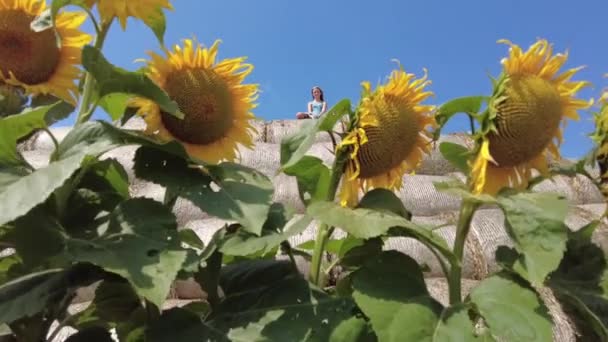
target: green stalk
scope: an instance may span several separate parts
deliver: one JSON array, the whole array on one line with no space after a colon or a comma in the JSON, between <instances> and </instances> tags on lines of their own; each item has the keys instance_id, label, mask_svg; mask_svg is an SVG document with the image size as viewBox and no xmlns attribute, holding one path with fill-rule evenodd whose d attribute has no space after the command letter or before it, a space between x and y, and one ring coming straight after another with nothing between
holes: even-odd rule
<instances>
[{"instance_id":1,"label":"green stalk","mask_svg":"<svg viewBox=\"0 0 608 342\"><path fill-rule=\"evenodd\" d=\"M334 229L323 222L319 227L316 238L311 262L310 277L310 281L318 286L322 286L323 279L321 276L320 278L321 270L322 257L326 247L327 242L331 236ZM336 155L333 166L331 170L331 176L326 198L327 201L334 201L339 182L343 173L344 163L344 153L341 149Z\"/></svg>"},{"instance_id":2,"label":"green stalk","mask_svg":"<svg viewBox=\"0 0 608 342\"><path fill-rule=\"evenodd\" d=\"M469 230L473 215L479 204L470 200L464 199L461 207L459 219L457 226L453 252L456 258L456 263L451 265L450 275L448 280L450 305L454 305L462 302L461 293L461 282L464 247Z\"/></svg>"},{"instance_id":3,"label":"green stalk","mask_svg":"<svg viewBox=\"0 0 608 342\"><path fill-rule=\"evenodd\" d=\"M77 119L76 122L77 125L88 121L93 113L95 106L91 107L91 100L93 93L94 79L91 74L87 71L85 78L83 89L82 96ZM107 21L107 23L103 23L100 31L96 38L94 46L96 49L101 50L114 19Z\"/></svg>"}]
</instances>

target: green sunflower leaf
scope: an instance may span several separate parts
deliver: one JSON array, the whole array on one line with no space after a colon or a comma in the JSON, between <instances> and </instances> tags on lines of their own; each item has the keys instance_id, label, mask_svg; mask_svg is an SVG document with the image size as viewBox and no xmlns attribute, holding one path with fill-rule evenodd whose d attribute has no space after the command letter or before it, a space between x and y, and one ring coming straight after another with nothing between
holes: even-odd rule
<instances>
[{"instance_id":1,"label":"green sunflower leaf","mask_svg":"<svg viewBox=\"0 0 608 342\"><path fill-rule=\"evenodd\" d=\"M330 180L330 171L328 167L324 165L322 160L316 157L310 156L304 156L298 162L291 166L284 169L284 173L291 176L295 176L297 180L300 199L305 203L307 203L326 199Z\"/></svg>"},{"instance_id":2,"label":"green sunflower leaf","mask_svg":"<svg viewBox=\"0 0 608 342\"><path fill-rule=\"evenodd\" d=\"M246 256L258 253L266 254L270 252L282 242L286 240L290 237L301 233L311 224L312 218L306 215L293 218L284 216L284 213L276 212L272 208L260 237L250 232L239 229L236 233L227 235L219 242L219 251L226 255L237 256Z\"/></svg>"},{"instance_id":3,"label":"green sunflower leaf","mask_svg":"<svg viewBox=\"0 0 608 342\"><path fill-rule=\"evenodd\" d=\"M114 340L108 330L102 327L97 326L93 326L79 331L73 335L69 336L64 342L82 342L86 341L107 342L113 342Z\"/></svg>"},{"instance_id":4,"label":"green sunflower leaf","mask_svg":"<svg viewBox=\"0 0 608 342\"><path fill-rule=\"evenodd\" d=\"M460 171L467 175L469 174L470 170L468 163L468 160L471 154L471 152L465 147L459 144L448 142L442 142L439 147L440 152L445 159L447 160Z\"/></svg>"},{"instance_id":5,"label":"green sunflower leaf","mask_svg":"<svg viewBox=\"0 0 608 342\"><path fill-rule=\"evenodd\" d=\"M166 29L166 20L165 15L161 7L159 5L154 11L150 11L149 15L142 18L143 22L153 31L160 45L164 47L164 36Z\"/></svg>"},{"instance_id":6,"label":"green sunflower leaf","mask_svg":"<svg viewBox=\"0 0 608 342\"><path fill-rule=\"evenodd\" d=\"M471 291L470 298L475 305L486 322L493 336L509 341L553 341L552 326L552 319L547 308L534 290L519 280L505 273L500 273L483 280Z\"/></svg>"},{"instance_id":7,"label":"green sunflower leaf","mask_svg":"<svg viewBox=\"0 0 608 342\"><path fill-rule=\"evenodd\" d=\"M115 93L125 93L143 97L151 100L157 103L163 111L181 119L185 116L180 110L177 104L170 99L168 95L144 74L140 72L130 72L111 64L98 49L90 46L84 46L82 54L82 62L85 69L94 77L96 84L97 95L100 100L107 95Z\"/></svg>"},{"instance_id":8,"label":"green sunflower leaf","mask_svg":"<svg viewBox=\"0 0 608 342\"><path fill-rule=\"evenodd\" d=\"M313 144L317 133L323 131L331 131L338 120L351 111L351 105L349 99L343 99L334 106L317 120L307 120L303 123L298 131L282 139L280 151L280 158L283 171L284 170L294 166L303 158Z\"/></svg>"},{"instance_id":9,"label":"green sunflower leaf","mask_svg":"<svg viewBox=\"0 0 608 342\"><path fill-rule=\"evenodd\" d=\"M0 286L0 324L6 323L10 323L25 316L30 316L35 314L47 307L48 302L62 295L65 290L66 282L65 283L66 271L59 269L50 269L21 277L4 284Z\"/></svg>"},{"instance_id":10,"label":"green sunflower leaf","mask_svg":"<svg viewBox=\"0 0 608 342\"><path fill-rule=\"evenodd\" d=\"M51 157L52 160L61 160L79 154L85 153L89 155L97 155L121 146L130 145L142 145L154 148L170 154L184 158L189 158L182 145L175 141L164 143L159 142L147 136L143 132L126 130L118 128L106 122L100 121L91 121L79 125L72 129L64 139L60 142L58 147Z\"/></svg>"},{"instance_id":11,"label":"green sunflower leaf","mask_svg":"<svg viewBox=\"0 0 608 342\"><path fill-rule=\"evenodd\" d=\"M135 173L137 177L167 187L171 192L189 200L204 211L221 219L237 221L248 231L258 236L260 235L272 204L273 186L269 178L257 171L235 163L223 163L218 165L208 166L204 169L197 167L191 167L186 160L156 149L144 146L137 150L135 157Z\"/></svg>"},{"instance_id":12,"label":"green sunflower leaf","mask_svg":"<svg viewBox=\"0 0 608 342\"><path fill-rule=\"evenodd\" d=\"M178 341L208 341L227 342L231 341L224 333L215 329L207 323L202 321L199 315L183 308L173 308L163 312L160 318L145 331L145 341L155 342Z\"/></svg>"},{"instance_id":13,"label":"green sunflower leaf","mask_svg":"<svg viewBox=\"0 0 608 342\"><path fill-rule=\"evenodd\" d=\"M434 136L435 140L439 138L442 128L455 114L464 113L473 116L477 115L481 109L482 104L488 101L488 97L484 96L470 96L466 97L456 98L449 101L440 106L435 116L435 119L439 126L434 132Z\"/></svg>"},{"instance_id":14,"label":"green sunflower leaf","mask_svg":"<svg viewBox=\"0 0 608 342\"><path fill-rule=\"evenodd\" d=\"M351 111L351 104L349 99L343 99L337 103L325 113L319 119L318 131L332 131L337 122L345 115Z\"/></svg>"},{"instance_id":15,"label":"green sunflower leaf","mask_svg":"<svg viewBox=\"0 0 608 342\"><path fill-rule=\"evenodd\" d=\"M550 275L548 284L569 315L573 319L582 338L591 341L603 341L608 340L608 262L604 251L591 240L595 230L599 227L599 221L594 221L575 232L569 232L566 252L557 270Z\"/></svg>"},{"instance_id":16,"label":"green sunflower leaf","mask_svg":"<svg viewBox=\"0 0 608 342\"><path fill-rule=\"evenodd\" d=\"M74 238L67 240L66 256L74 262L88 262L103 268L107 271L115 273L127 279L138 293L160 307L169 293L170 287L187 256L187 252L179 246L175 217L167 207L150 199L138 198L124 201L116 207L109 217L109 221L102 235L95 240L83 240Z\"/></svg>"},{"instance_id":17,"label":"green sunflower leaf","mask_svg":"<svg viewBox=\"0 0 608 342\"><path fill-rule=\"evenodd\" d=\"M436 249L443 255L450 260L455 260L453 255L444 239L432 232L429 228L421 226L393 213L383 210L378 210L363 208L352 209L343 207L338 204L331 202L316 202L308 206L307 213L314 218L330 226L334 226L345 231L354 237L362 239L368 239L385 235L398 236L405 236L414 238Z\"/></svg>"},{"instance_id":18,"label":"green sunflower leaf","mask_svg":"<svg viewBox=\"0 0 608 342\"><path fill-rule=\"evenodd\" d=\"M16 148L18 140L25 137L29 134L38 129L45 128L67 117L75 108L66 102L61 101L53 104L33 108L29 108L19 114L13 115L0 119L0 164L3 168L11 166L21 166L24 162L23 157L17 152Z\"/></svg>"},{"instance_id":19,"label":"green sunflower leaf","mask_svg":"<svg viewBox=\"0 0 608 342\"><path fill-rule=\"evenodd\" d=\"M85 156L81 154L77 154L56 162L54 162L45 167L39 169L32 173L19 177L13 177L11 182L7 181L0 190L0 202L4 206L0 212L0 225L11 221L25 214L30 210L47 199L52 193L66 182L76 170L80 168ZM4 179L5 171L0 169L0 179Z\"/></svg>"},{"instance_id":20,"label":"green sunflower leaf","mask_svg":"<svg viewBox=\"0 0 608 342\"><path fill-rule=\"evenodd\" d=\"M558 267L566 249L566 244L568 233L568 229L564 222L568 209L568 201L563 197L555 194L545 193L520 193L514 195L498 197L498 203L505 213L505 226L509 235L513 241L516 249L522 256L513 264L513 269L535 286L541 286L548 275Z\"/></svg>"},{"instance_id":21,"label":"green sunflower leaf","mask_svg":"<svg viewBox=\"0 0 608 342\"><path fill-rule=\"evenodd\" d=\"M363 208L388 211L398 215L408 220L411 220L412 215L405 207L402 201L397 197L393 191L381 188L377 188L366 193L361 200L358 205L359 208Z\"/></svg>"},{"instance_id":22,"label":"green sunflower leaf","mask_svg":"<svg viewBox=\"0 0 608 342\"><path fill-rule=\"evenodd\" d=\"M351 318L356 307L351 298L331 298L315 288L311 288L309 284L293 267L289 261L263 260L252 260L230 265L223 268L220 283L225 292L225 298L209 323L213 328L225 334L232 341L328 341L334 330L343 322Z\"/></svg>"},{"instance_id":23,"label":"green sunflower leaf","mask_svg":"<svg viewBox=\"0 0 608 342\"><path fill-rule=\"evenodd\" d=\"M385 251L377 257L369 260L359 269L352 274L352 295L357 304L368 318L379 341L470 341L474 340L474 328L466 313L466 308L461 306L446 309L430 295L425 283L422 271L414 259L397 251Z\"/></svg>"},{"instance_id":24,"label":"green sunflower leaf","mask_svg":"<svg viewBox=\"0 0 608 342\"><path fill-rule=\"evenodd\" d=\"M132 95L125 93L112 93L103 97L99 100L99 104L108 114L113 121L121 119L127 110L128 106L128 102Z\"/></svg>"}]
</instances>

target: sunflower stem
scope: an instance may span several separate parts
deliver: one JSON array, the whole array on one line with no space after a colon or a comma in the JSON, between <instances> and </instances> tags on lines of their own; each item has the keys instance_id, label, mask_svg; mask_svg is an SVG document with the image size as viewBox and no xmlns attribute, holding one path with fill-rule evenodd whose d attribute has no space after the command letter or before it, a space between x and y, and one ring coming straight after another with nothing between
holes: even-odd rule
<instances>
[{"instance_id":1,"label":"sunflower stem","mask_svg":"<svg viewBox=\"0 0 608 342\"><path fill-rule=\"evenodd\" d=\"M470 225L475 211L479 205L477 202L465 199L461 207L456 233L453 252L456 258L456 262L451 266L448 282L449 286L449 293L450 305L454 305L462 302L461 293L461 287L462 265L464 250L464 246L470 229Z\"/></svg>"},{"instance_id":2,"label":"sunflower stem","mask_svg":"<svg viewBox=\"0 0 608 342\"><path fill-rule=\"evenodd\" d=\"M77 125L88 121L94 112L88 107L90 107L93 94L94 79L90 72L87 72L85 78L83 89L82 96L77 119L76 122ZM96 49L101 50L105 41L108 32L114 20L111 20L106 23L104 23L99 33L96 38L94 46Z\"/></svg>"},{"instance_id":3,"label":"sunflower stem","mask_svg":"<svg viewBox=\"0 0 608 342\"><path fill-rule=\"evenodd\" d=\"M469 117L471 133L473 136L475 133L475 123L474 119L475 120L473 116L469 114L468 117Z\"/></svg>"},{"instance_id":4,"label":"sunflower stem","mask_svg":"<svg viewBox=\"0 0 608 342\"><path fill-rule=\"evenodd\" d=\"M311 282L321 287L324 277L320 277L321 273L321 269L322 257L329 239L334 229L323 222L318 229L313 252L309 277ZM333 201L342 175L344 171L345 159L345 150L338 150L331 171L331 176L326 198L327 201Z\"/></svg>"}]
</instances>

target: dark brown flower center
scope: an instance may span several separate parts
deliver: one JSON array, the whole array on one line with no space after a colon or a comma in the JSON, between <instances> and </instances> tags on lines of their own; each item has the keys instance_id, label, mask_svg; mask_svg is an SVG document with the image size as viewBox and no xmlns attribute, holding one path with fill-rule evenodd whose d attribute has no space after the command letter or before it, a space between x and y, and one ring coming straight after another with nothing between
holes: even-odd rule
<instances>
[{"instance_id":1,"label":"dark brown flower center","mask_svg":"<svg viewBox=\"0 0 608 342\"><path fill-rule=\"evenodd\" d=\"M180 109L185 115L183 121L166 113L161 113L162 119L165 126L174 136L187 143L204 145L217 141L226 135L232 126L234 118L232 100L232 95L226 83L214 71L202 69L195 69L191 70L181 70L173 72L167 76L165 90L168 94L178 105Z\"/></svg>"},{"instance_id":2,"label":"dark brown flower center","mask_svg":"<svg viewBox=\"0 0 608 342\"><path fill-rule=\"evenodd\" d=\"M505 90L507 98L497 106L496 126L498 133L492 133L488 136L490 143L490 153L500 167L512 167L526 162L539 155L548 145L555 136L562 118L562 107L560 95L555 85L537 76L529 76L525 77L512 77Z\"/></svg>"},{"instance_id":3,"label":"dark brown flower center","mask_svg":"<svg viewBox=\"0 0 608 342\"><path fill-rule=\"evenodd\" d=\"M401 103L399 98L384 95L384 99L375 99L372 104L372 114L376 116L379 123L377 127L369 126L364 128L369 141L365 144L361 145L358 155L358 160L361 166L360 175L363 178L370 178L387 172L401 164L408 157L415 147L421 129L416 118L416 114L409 104Z\"/></svg>"},{"instance_id":4,"label":"dark brown flower center","mask_svg":"<svg viewBox=\"0 0 608 342\"><path fill-rule=\"evenodd\" d=\"M60 60L61 53L55 30L49 29L39 32L31 31L30 24L36 17L28 14L22 10L10 9L0 11L0 69L7 78L11 71L19 81L29 85L34 85L48 81L55 71Z\"/></svg>"}]
</instances>

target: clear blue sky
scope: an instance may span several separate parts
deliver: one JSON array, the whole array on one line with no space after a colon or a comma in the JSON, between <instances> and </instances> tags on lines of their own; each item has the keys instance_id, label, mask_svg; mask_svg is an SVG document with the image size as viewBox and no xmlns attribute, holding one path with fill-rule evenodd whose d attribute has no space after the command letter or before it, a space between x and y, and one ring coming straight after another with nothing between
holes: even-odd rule
<instances>
[{"instance_id":1,"label":"clear blue sky","mask_svg":"<svg viewBox=\"0 0 608 342\"><path fill-rule=\"evenodd\" d=\"M255 69L247 81L260 84L261 92L255 114L264 119L293 118L295 112L305 109L312 85L321 85L330 104L349 97L354 103L358 100L361 80L369 80L374 84L384 79L395 66L391 59L399 59L406 70L421 76L426 67L433 83L429 88L437 95L427 103L439 104L452 98L470 95L488 95L491 91L490 75L497 76L501 69L499 60L507 54L508 47L495 42L503 37L526 48L539 37L548 39L558 51L570 50L570 58L566 67L587 66L575 78L594 82L595 88L580 92L583 98L597 97L602 88L608 86L608 79L602 76L608 72L608 53L606 17L608 0L527 0L505 1L478 0L472 1L431 0L421 1L386 0L367 1L359 0L296 1L266 0L175 0L173 11L167 13L166 43L171 46L184 38L194 37L209 47L216 38L222 40L219 57L248 56ZM114 63L131 70L141 66L133 60L144 57L147 50L158 50L154 36L142 23L130 19L126 33L117 27L111 32L103 53ZM593 130L590 113L581 112L581 121L568 125L562 152L567 157L580 156L592 146L587 134ZM456 117L448 127L448 131L464 130L468 125L466 117Z\"/></svg>"}]
</instances>

